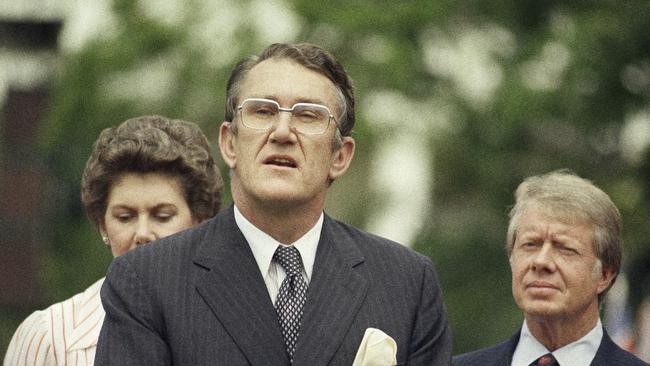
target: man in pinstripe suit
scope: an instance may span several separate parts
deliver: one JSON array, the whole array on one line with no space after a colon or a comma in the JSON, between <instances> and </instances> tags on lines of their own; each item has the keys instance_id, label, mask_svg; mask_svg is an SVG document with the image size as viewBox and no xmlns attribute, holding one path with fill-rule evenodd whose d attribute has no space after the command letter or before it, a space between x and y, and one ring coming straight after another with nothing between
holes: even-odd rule
<instances>
[{"instance_id":1,"label":"man in pinstripe suit","mask_svg":"<svg viewBox=\"0 0 650 366\"><path fill-rule=\"evenodd\" d=\"M231 173L231 187L234 204L206 223L123 256L113 262L102 290L102 301L107 314L100 337L95 365L351 365L367 328L378 328L393 338L397 346L397 363L413 365L449 365L451 355L451 337L438 283L430 260L403 246L336 221L323 213L327 187L347 170L356 148L351 133L354 122L354 101L351 83L343 68L328 52L312 44L273 44L260 55L242 60L235 68L228 82L226 120L220 127L220 152ZM299 274L293 273L277 258L276 249L289 247L296 254ZM294 328L286 331L286 312L279 310L281 299L289 295L307 300L288 312ZM306 288L306 293L285 295L296 288ZM284 287L289 278L293 286Z\"/></svg>"}]
</instances>

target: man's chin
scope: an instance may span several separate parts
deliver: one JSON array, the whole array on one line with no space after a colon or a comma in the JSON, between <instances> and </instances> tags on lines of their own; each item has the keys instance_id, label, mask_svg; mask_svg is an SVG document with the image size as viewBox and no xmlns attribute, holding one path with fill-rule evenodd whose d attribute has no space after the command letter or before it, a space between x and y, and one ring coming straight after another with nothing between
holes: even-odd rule
<instances>
[{"instance_id":1,"label":"man's chin","mask_svg":"<svg viewBox=\"0 0 650 366\"><path fill-rule=\"evenodd\" d=\"M295 190L289 189L291 188L286 186L281 189L267 190L260 192L257 198L259 202L263 202L266 206L279 208L284 207L293 207L304 204L309 201L308 197L298 194Z\"/></svg>"},{"instance_id":2,"label":"man's chin","mask_svg":"<svg viewBox=\"0 0 650 366\"><path fill-rule=\"evenodd\" d=\"M558 305L550 301L534 300L535 301L530 301L521 308L523 312L527 318L538 319L542 319L550 317L560 316L562 314L561 310Z\"/></svg>"}]
</instances>

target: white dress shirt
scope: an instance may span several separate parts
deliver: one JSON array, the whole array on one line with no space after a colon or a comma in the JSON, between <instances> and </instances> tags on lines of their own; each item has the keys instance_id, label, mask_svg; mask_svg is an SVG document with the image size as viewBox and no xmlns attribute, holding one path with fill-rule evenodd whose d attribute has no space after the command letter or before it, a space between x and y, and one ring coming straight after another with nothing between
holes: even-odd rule
<instances>
[{"instance_id":1,"label":"white dress shirt","mask_svg":"<svg viewBox=\"0 0 650 366\"><path fill-rule=\"evenodd\" d=\"M540 357L550 352L561 366L589 366L594 358L600 345L603 335L602 325L599 318L596 326L584 336L576 341L551 352L533 336L524 320L519 341L514 353L511 366L528 366Z\"/></svg>"},{"instance_id":2,"label":"white dress shirt","mask_svg":"<svg viewBox=\"0 0 650 366\"><path fill-rule=\"evenodd\" d=\"M235 204L234 209L234 213L236 224L248 242L265 282L271 301L275 305L280 286L286 275L282 266L272 260L274 252L278 246L288 246L279 242L255 226L243 216ZM323 213L322 213L314 226L304 235L292 244L300 253L304 268L302 275L309 286L317 249L324 219Z\"/></svg>"}]
</instances>

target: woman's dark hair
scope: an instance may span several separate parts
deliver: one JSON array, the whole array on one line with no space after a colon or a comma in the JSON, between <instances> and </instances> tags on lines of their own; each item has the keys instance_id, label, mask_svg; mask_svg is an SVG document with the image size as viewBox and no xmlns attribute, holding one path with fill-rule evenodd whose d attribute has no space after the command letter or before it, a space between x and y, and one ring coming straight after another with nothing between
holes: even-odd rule
<instances>
[{"instance_id":1,"label":"woman's dark hair","mask_svg":"<svg viewBox=\"0 0 650 366\"><path fill-rule=\"evenodd\" d=\"M221 176L211 154L207 138L195 123L158 116L142 116L125 121L117 127L104 129L94 144L92 153L86 164L81 183L81 198L89 218L98 227L103 221L107 205L107 200L113 183L125 173L162 173L177 179L181 186L185 198L194 219L201 221L214 216L220 208L223 184Z\"/></svg>"}]
</instances>

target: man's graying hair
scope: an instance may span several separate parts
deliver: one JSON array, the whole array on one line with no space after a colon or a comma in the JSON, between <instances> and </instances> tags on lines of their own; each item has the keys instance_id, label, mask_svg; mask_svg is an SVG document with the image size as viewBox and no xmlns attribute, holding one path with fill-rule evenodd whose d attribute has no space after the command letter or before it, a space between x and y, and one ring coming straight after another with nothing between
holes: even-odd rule
<instances>
[{"instance_id":1,"label":"man's graying hair","mask_svg":"<svg viewBox=\"0 0 650 366\"><path fill-rule=\"evenodd\" d=\"M265 60L273 58L280 59L290 59L307 68L315 71L325 76L333 82L338 92L340 114L337 116L339 136L349 136L354 126L355 121L353 88L352 83L342 66L330 53L319 47L308 43L290 44L277 43L269 46L258 56L250 56L240 61L230 75L227 85L227 95L225 113L225 120L230 122L234 121L237 107L239 102L239 94L242 80L253 67ZM236 133L236 125L234 125L234 129Z\"/></svg>"}]
</instances>

